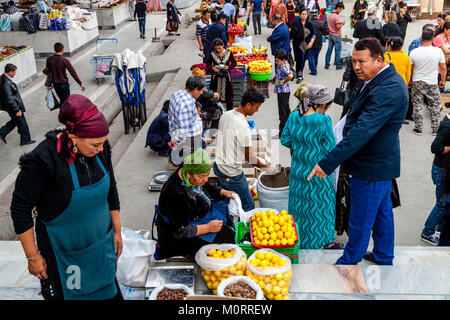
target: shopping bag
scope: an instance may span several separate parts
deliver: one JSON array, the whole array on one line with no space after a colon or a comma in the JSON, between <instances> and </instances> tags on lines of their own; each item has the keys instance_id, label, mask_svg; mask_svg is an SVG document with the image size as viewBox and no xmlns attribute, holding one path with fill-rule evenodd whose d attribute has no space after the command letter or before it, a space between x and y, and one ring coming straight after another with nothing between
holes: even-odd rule
<instances>
[{"instance_id":1,"label":"shopping bag","mask_svg":"<svg viewBox=\"0 0 450 320\"><path fill-rule=\"evenodd\" d=\"M51 87L47 87L47 92L45 98L47 106L48 107L50 111L60 108L60 104L56 96Z\"/></svg>"},{"instance_id":2,"label":"shopping bag","mask_svg":"<svg viewBox=\"0 0 450 320\"><path fill-rule=\"evenodd\" d=\"M156 249L156 241L152 240L149 240L149 231L146 231L144 235L142 235L143 231L136 231L126 228L122 228L121 232L123 245L122 253L117 263L117 269L116 276L119 283L125 286L132 287L145 287L149 268L150 259L153 255Z\"/></svg>"},{"instance_id":3,"label":"shopping bag","mask_svg":"<svg viewBox=\"0 0 450 320\"><path fill-rule=\"evenodd\" d=\"M261 19L261 26L264 27L267 25L267 18L264 16L262 16Z\"/></svg>"},{"instance_id":4,"label":"shopping bag","mask_svg":"<svg viewBox=\"0 0 450 320\"><path fill-rule=\"evenodd\" d=\"M238 17L243 17L245 13L245 9L244 8L240 8L238 12Z\"/></svg>"},{"instance_id":5,"label":"shopping bag","mask_svg":"<svg viewBox=\"0 0 450 320\"><path fill-rule=\"evenodd\" d=\"M349 100L349 98L347 90L344 89L344 81L342 81L340 87L336 88L334 97L333 102L339 105L343 106L347 104Z\"/></svg>"}]
</instances>

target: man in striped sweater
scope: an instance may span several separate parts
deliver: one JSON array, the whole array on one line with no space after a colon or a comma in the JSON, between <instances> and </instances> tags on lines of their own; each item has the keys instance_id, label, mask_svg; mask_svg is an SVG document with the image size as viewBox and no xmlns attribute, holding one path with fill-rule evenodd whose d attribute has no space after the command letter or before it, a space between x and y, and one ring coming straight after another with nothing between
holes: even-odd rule
<instances>
[{"instance_id":1,"label":"man in striped sweater","mask_svg":"<svg viewBox=\"0 0 450 320\"><path fill-rule=\"evenodd\" d=\"M208 58L210 49L207 43L207 33L210 23L211 25L210 17L210 13L207 9L202 12L202 16L201 18L198 22L196 26L196 35L199 46L199 50L203 52L203 61L205 64Z\"/></svg>"}]
</instances>

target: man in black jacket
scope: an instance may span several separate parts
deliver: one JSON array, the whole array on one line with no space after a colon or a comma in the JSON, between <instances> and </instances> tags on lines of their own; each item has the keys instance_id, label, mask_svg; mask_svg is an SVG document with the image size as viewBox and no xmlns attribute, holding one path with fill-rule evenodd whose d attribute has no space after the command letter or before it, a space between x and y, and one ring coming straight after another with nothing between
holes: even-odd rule
<instances>
[{"instance_id":1,"label":"man in black jacket","mask_svg":"<svg viewBox=\"0 0 450 320\"><path fill-rule=\"evenodd\" d=\"M0 80L0 100L2 105L2 109L8 113L11 119L7 124L0 129L0 140L7 144L6 137L16 126L20 135L20 145L27 145L35 142L35 140L31 140L29 129L24 114L25 108L17 86L12 79L15 75L17 70L16 66L12 64L7 64L5 67L5 71Z\"/></svg>"},{"instance_id":2,"label":"man in black jacket","mask_svg":"<svg viewBox=\"0 0 450 320\"><path fill-rule=\"evenodd\" d=\"M392 64L386 64L380 43L374 37L358 41L355 45L352 58L355 73L364 83L350 103L350 107L343 130L343 138L330 153L323 158L314 168L307 179L323 178L331 174L341 164L344 171L352 176L350 185L351 203L349 219L349 240L344 250L343 256L338 259L337 264L355 265L363 259L385 265L392 265L394 254L394 220L391 200L390 196L391 192L392 180L400 176L400 145L399 132L408 107L408 90L403 78L398 74ZM366 252L372 234L374 242L373 252Z\"/></svg>"},{"instance_id":3,"label":"man in black jacket","mask_svg":"<svg viewBox=\"0 0 450 320\"><path fill-rule=\"evenodd\" d=\"M376 17L377 7L371 7L367 12L367 19L360 20L355 26L355 30L353 36L355 38L362 39L372 37L378 39L383 47L385 46L385 41L380 20Z\"/></svg>"},{"instance_id":4,"label":"man in black jacket","mask_svg":"<svg viewBox=\"0 0 450 320\"><path fill-rule=\"evenodd\" d=\"M146 13L146 5L144 1L145 0L139 0L135 7L134 16L135 21L137 15L138 20L140 35L140 39L145 39L145 33Z\"/></svg>"},{"instance_id":5,"label":"man in black jacket","mask_svg":"<svg viewBox=\"0 0 450 320\"><path fill-rule=\"evenodd\" d=\"M401 2L399 6L399 11L397 14L397 23L402 33L402 38L405 39L407 27L409 22L413 22L411 17L407 11L407 5L405 2Z\"/></svg>"}]
</instances>

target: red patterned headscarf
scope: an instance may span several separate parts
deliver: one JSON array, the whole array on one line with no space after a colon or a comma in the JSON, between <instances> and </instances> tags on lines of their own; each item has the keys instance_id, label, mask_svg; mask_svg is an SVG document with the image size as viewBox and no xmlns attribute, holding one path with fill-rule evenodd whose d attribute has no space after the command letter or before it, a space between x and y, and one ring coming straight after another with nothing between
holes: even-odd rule
<instances>
[{"instance_id":1,"label":"red patterned headscarf","mask_svg":"<svg viewBox=\"0 0 450 320\"><path fill-rule=\"evenodd\" d=\"M68 135L69 133L81 138L99 138L108 135L109 131L109 126L104 116L88 98L78 94L72 94L65 100L60 109L58 118L60 123L65 125L66 129L60 136L57 143L57 153L61 153L66 146L67 150L66 162L70 165L75 161L75 154L72 149L73 143Z\"/></svg>"}]
</instances>

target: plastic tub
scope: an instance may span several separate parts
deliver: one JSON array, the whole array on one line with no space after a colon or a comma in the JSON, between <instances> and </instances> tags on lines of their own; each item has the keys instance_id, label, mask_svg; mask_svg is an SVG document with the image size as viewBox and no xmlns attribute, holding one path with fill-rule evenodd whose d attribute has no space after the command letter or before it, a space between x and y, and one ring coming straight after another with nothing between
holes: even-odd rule
<instances>
[{"instance_id":1,"label":"plastic tub","mask_svg":"<svg viewBox=\"0 0 450 320\"><path fill-rule=\"evenodd\" d=\"M252 80L259 81L265 81L270 79L271 72L262 74L258 73L255 73L249 72L250 75Z\"/></svg>"},{"instance_id":2,"label":"plastic tub","mask_svg":"<svg viewBox=\"0 0 450 320\"><path fill-rule=\"evenodd\" d=\"M268 175L264 177L265 173L263 170L258 177L257 190L259 202L261 207L270 208L276 209L277 211L288 210L289 202L289 178L282 177L283 173L279 172L275 175Z\"/></svg>"}]
</instances>

